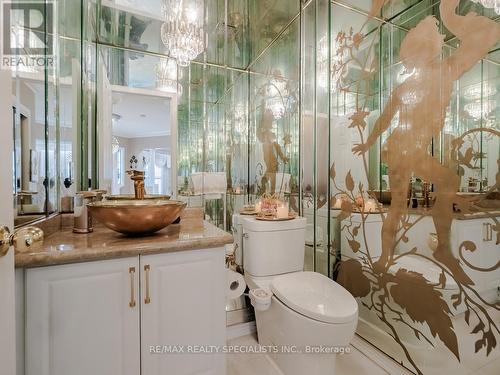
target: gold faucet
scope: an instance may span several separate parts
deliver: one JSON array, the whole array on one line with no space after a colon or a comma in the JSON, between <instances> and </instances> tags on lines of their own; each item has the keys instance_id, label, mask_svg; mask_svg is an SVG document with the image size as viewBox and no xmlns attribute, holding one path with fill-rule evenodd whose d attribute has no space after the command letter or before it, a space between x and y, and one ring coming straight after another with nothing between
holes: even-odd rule
<instances>
[{"instance_id":1,"label":"gold faucet","mask_svg":"<svg viewBox=\"0 0 500 375\"><path fill-rule=\"evenodd\" d=\"M135 199L139 199L140 200L144 199L146 193L145 190L145 186L144 181L145 177L145 173L144 171L132 170L128 170L126 173L130 176L132 181L134 181L134 187Z\"/></svg>"}]
</instances>

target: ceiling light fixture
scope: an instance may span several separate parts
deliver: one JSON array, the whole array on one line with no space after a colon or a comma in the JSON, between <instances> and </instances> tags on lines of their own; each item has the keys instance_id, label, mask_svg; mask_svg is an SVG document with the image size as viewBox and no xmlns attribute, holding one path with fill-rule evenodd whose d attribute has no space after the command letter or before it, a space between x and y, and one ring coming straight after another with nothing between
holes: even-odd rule
<instances>
[{"instance_id":1,"label":"ceiling light fixture","mask_svg":"<svg viewBox=\"0 0 500 375\"><path fill-rule=\"evenodd\" d=\"M205 50L206 44L206 34L203 25L203 19L202 15L203 3L201 0L162 0L162 14L164 21L161 27L161 37L162 41L169 50L169 54L177 60L178 65L185 67L189 66L190 62L196 58L199 54Z\"/></svg>"},{"instance_id":2,"label":"ceiling light fixture","mask_svg":"<svg viewBox=\"0 0 500 375\"><path fill-rule=\"evenodd\" d=\"M486 82L482 83L484 84L480 83L474 84L466 88L464 92L464 98L468 100L478 100L482 98L487 98L496 94L497 90L495 86L491 85Z\"/></svg>"},{"instance_id":3,"label":"ceiling light fixture","mask_svg":"<svg viewBox=\"0 0 500 375\"><path fill-rule=\"evenodd\" d=\"M330 60L330 67L328 67L329 52L328 43L328 38L324 36L318 41L317 52L318 76L318 84L322 89L327 89L328 83L328 72L330 72L330 90L333 94L338 91L341 81L345 74L343 67L343 64L347 57L347 54L339 49L336 41L332 39L332 44Z\"/></svg>"},{"instance_id":4,"label":"ceiling light fixture","mask_svg":"<svg viewBox=\"0 0 500 375\"><path fill-rule=\"evenodd\" d=\"M180 97L182 94L182 86L178 82L179 79L182 78L181 73L182 72L177 70L177 65L174 59L161 59L160 63L157 65L156 72L156 85L158 89L164 92L171 93L177 93Z\"/></svg>"},{"instance_id":5,"label":"ceiling light fixture","mask_svg":"<svg viewBox=\"0 0 500 375\"><path fill-rule=\"evenodd\" d=\"M464 107L465 110L473 119L478 120L482 118L486 118L496 107L496 100L491 99L483 101L477 100L467 104Z\"/></svg>"},{"instance_id":6,"label":"ceiling light fixture","mask_svg":"<svg viewBox=\"0 0 500 375\"><path fill-rule=\"evenodd\" d=\"M117 138L115 137L113 137L112 140L112 153L115 154L119 151L120 145L120 144Z\"/></svg>"}]
</instances>

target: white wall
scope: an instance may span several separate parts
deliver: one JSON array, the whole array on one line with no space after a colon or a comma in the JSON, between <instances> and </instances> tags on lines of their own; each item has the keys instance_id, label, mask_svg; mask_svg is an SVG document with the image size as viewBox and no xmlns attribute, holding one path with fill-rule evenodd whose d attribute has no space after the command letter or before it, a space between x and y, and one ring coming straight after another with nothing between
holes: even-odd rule
<instances>
[{"instance_id":1,"label":"white wall","mask_svg":"<svg viewBox=\"0 0 500 375\"><path fill-rule=\"evenodd\" d=\"M171 136L159 136L157 137L129 138L117 137L121 147L124 147L125 151L125 171L130 169L130 160L133 156L140 160L140 153L144 150L149 149L163 148L171 152ZM125 186L121 189L120 194L134 194L133 183L129 179L125 179ZM142 170L143 168L141 160L137 163L137 169Z\"/></svg>"}]
</instances>

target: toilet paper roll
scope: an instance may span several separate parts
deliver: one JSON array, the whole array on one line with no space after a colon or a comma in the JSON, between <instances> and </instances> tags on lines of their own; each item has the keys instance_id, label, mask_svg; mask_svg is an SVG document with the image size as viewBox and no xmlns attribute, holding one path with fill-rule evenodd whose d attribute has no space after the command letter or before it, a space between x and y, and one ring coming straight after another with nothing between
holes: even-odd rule
<instances>
[{"instance_id":1,"label":"toilet paper roll","mask_svg":"<svg viewBox=\"0 0 500 375\"><path fill-rule=\"evenodd\" d=\"M240 297L244 292L246 288L246 284L242 275L241 274L229 269L226 269L226 297L230 299L234 299Z\"/></svg>"}]
</instances>

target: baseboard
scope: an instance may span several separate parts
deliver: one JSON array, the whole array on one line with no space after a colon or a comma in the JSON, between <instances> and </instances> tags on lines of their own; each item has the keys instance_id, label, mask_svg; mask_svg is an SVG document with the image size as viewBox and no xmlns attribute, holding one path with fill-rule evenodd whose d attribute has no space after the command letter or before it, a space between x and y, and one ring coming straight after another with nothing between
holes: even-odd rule
<instances>
[{"instance_id":1,"label":"baseboard","mask_svg":"<svg viewBox=\"0 0 500 375\"><path fill-rule=\"evenodd\" d=\"M252 334L256 332L256 325L255 321L250 321L252 322L243 323L230 326L229 325L226 329L226 339L229 340L248 335Z\"/></svg>"},{"instance_id":2,"label":"baseboard","mask_svg":"<svg viewBox=\"0 0 500 375\"><path fill-rule=\"evenodd\" d=\"M391 375L414 375L414 373L410 371L406 368L368 342L356 334L351 343L352 346L358 350L375 363L380 367L386 371Z\"/></svg>"}]
</instances>

